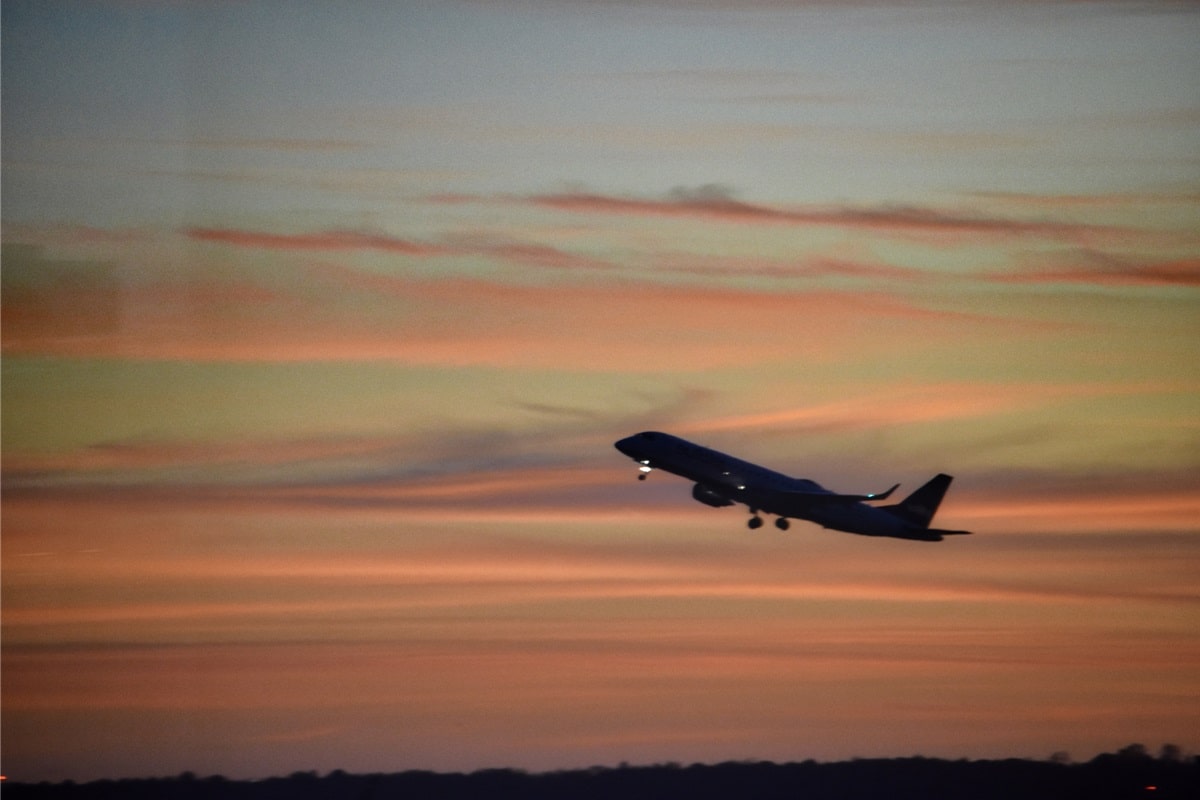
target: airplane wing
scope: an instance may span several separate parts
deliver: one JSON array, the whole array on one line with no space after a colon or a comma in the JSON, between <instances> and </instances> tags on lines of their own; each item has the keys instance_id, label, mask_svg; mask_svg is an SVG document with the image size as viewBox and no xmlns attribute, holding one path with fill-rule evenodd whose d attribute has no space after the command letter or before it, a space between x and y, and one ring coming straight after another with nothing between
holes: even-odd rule
<instances>
[{"instance_id":1,"label":"airplane wing","mask_svg":"<svg viewBox=\"0 0 1200 800\"><path fill-rule=\"evenodd\" d=\"M867 501L886 500L901 484L897 484L882 493L864 494L840 494L828 492L816 492L800 490L786 490L781 493L787 496L805 500L806 502L821 503L844 504Z\"/></svg>"}]
</instances>

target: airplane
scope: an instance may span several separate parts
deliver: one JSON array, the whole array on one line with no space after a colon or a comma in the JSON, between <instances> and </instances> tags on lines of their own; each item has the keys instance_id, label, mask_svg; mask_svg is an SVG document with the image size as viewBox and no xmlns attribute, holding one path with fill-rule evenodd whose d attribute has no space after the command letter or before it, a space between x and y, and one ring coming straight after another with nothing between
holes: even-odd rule
<instances>
[{"instance_id":1,"label":"airplane","mask_svg":"<svg viewBox=\"0 0 1200 800\"><path fill-rule=\"evenodd\" d=\"M615 449L639 463L639 480L644 480L653 469L660 469L694 482L692 493L695 500L712 507L725 507L741 503L748 506L752 515L748 523L749 529L759 529L764 525L760 512L776 515L775 526L788 531L790 519L808 520L827 528L861 535L933 542L942 541L945 536L970 535L969 531L930 529L930 523L952 479L950 475L940 473L896 505L868 506L867 501L886 501L900 485L875 494L840 494L827 490L811 480L794 478L663 432L647 431L614 442Z\"/></svg>"}]
</instances>

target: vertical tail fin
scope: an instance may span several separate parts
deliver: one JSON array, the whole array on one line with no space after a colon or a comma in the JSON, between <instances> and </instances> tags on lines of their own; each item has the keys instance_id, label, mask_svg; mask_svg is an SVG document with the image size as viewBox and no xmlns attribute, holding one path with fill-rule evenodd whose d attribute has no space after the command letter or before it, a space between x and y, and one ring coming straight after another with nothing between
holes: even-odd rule
<instances>
[{"instance_id":1,"label":"vertical tail fin","mask_svg":"<svg viewBox=\"0 0 1200 800\"><path fill-rule=\"evenodd\" d=\"M881 507L885 510L912 525L922 528L928 528L953 478L946 474L938 474L898 504Z\"/></svg>"}]
</instances>

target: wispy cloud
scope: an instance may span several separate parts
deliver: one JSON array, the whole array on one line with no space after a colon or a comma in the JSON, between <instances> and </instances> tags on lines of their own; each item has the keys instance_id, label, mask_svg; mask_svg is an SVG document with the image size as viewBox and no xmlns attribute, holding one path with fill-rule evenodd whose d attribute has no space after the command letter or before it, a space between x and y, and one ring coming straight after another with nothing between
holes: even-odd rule
<instances>
[{"instance_id":1,"label":"wispy cloud","mask_svg":"<svg viewBox=\"0 0 1200 800\"><path fill-rule=\"evenodd\" d=\"M1167 260L1143 260L1091 251L1085 251L1070 259L1073 263L1067 266L1049 266L1045 268L995 274L984 277L999 282L1022 284L1079 284L1114 287L1200 287L1200 258L1191 257Z\"/></svg>"},{"instance_id":2,"label":"wispy cloud","mask_svg":"<svg viewBox=\"0 0 1200 800\"><path fill-rule=\"evenodd\" d=\"M680 286L625 282L524 285L462 277L424 278L354 269L337 263L309 263L295 270L291 284L248 275L216 284L198 271L155 283L109 281L94 298L86 286L38 285L24 295L6 295L5 352L158 359L265 361L387 360L428 365L558 366L575 369L676 370L795 357L826 359L875 339L856 320L869 319L873 328L924 330L1010 323L973 314L928 308L889 293L826 290L771 292L715 286ZM364 248L422 256L442 251L441 247L360 234L268 234L208 230L193 235L234 246L333 253ZM544 267L604 269L604 262L547 248L501 243L475 244L473 250ZM77 319L65 309L109 308L114 321L78 336Z\"/></svg>"},{"instance_id":3,"label":"wispy cloud","mask_svg":"<svg viewBox=\"0 0 1200 800\"><path fill-rule=\"evenodd\" d=\"M1027 220L958 213L912 206L895 206L879 208L835 207L798 208L776 207L736 200L729 187L708 183L695 188L681 187L672 190L663 198L645 199L580 192L535 195L510 199L546 208L575 213L588 213L692 217L731 222L837 227L865 229L888 233L952 234L978 236L1020 236L1075 239L1133 233L1127 229L1111 226L1039 220Z\"/></svg>"},{"instance_id":4,"label":"wispy cloud","mask_svg":"<svg viewBox=\"0 0 1200 800\"><path fill-rule=\"evenodd\" d=\"M482 257L494 259L518 266L567 271L584 270L613 271L623 267L609 260L567 250L540 242L518 240L493 234L454 234L446 237L448 246L461 255Z\"/></svg>"},{"instance_id":5,"label":"wispy cloud","mask_svg":"<svg viewBox=\"0 0 1200 800\"><path fill-rule=\"evenodd\" d=\"M198 241L219 243L241 247L309 251L375 250L406 255L423 256L443 254L447 250L437 246L383 234L349 231L325 231L314 233L275 233L219 228L190 228L185 231L188 237Z\"/></svg>"},{"instance_id":6,"label":"wispy cloud","mask_svg":"<svg viewBox=\"0 0 1200 800\"><path fill-rule=\"evenodd\" d=\"M1200 195L1183 190L1175 191L1166 190L1157 192L1137 192L1131 191L1088 194L1030 194L1010 192L977 192L972 195L991 201L998 201L1012 206L1041 209L1084 208L1144 208L1148 206L1159 207L1177 207L1192 210L1200 201Z\"/></svg>"},{"instance_id":7,"label":"wispy cloud","mask_svg":"<svg viewBox=\"0 0 1200 800\"><path fill-rule=\"evenodd\" d=\"M587 269L594 270L612 270L617 266L604 260L575 253L542 243L516 240L491 234L450 234L437 244L376 233L337 230L286 234L226 228L192 228L184 231L190 239L247 248L324 252L367 250L420 257L443 256L476 256L494 259L518 265L565 270Z\"/></svg>"},{"instance_id":8,"label":"wispy cloud","mask_svg":"<svg viewBox=\"0 0 1200 800\"><path fill-rule=\"evenodd\" d=\"M291 152L334 152L360 150L368 146L362 142L350 139L320 138L198 138L174 141L153 141L157 144L172 144L184 147L193 147L240 150L261 150Z\"/></svg>"},{"instance_id":9,"label":"wispy cloud","mask_svg":"<svg viewBox=\"0 0 1200 800\"><path fill-rule=\"evenodd\" d=\"M856 260L845 258L823 257L798 258L793 260L773 259L753 255L722 257L700 254L663 254L657 257L653 270L657 273L694 276L704 278L760 278L797 281L818 282L829 279L854 281L878 286L881 281L908 283L935 281L946 281L948 277L920 269L889 264L882 261Z\"/></svg>"},{"instance_id":10,"label":"wispy cloud","mask_svg":"<svg viewBox=\"0 0 1200 800\"><path fill-rule=\"evenodd\" d=\"M155 446L90 449L49 458L5 456L6 509L19 521L22 510L51 509L69 519L101 513L120 517L145 508L173 508L183 514L258 513L310 515L313 521L357 514L423 524L450 518L465 523L606 525L634 519L662 521L690 519L699 526L716 519L740 529L737 513L718 514L690 503L686 483L667 477L650 492L631 481L632 471L610 447L610 438L636 428L612 422L583 432L548 434L532 450L515 441L494 451L464 451L451 436L311 442L257 440L200 447L186 443L163 443ZM965 486L957 487L946 509L955 524L991 536L1025 533L1093 533L1097 531L1190 531L1200 507L1194 479L1186 467L1176 473L1123 471L1081 478L1072 472L1015 474L968 473ZM840 419L838 433L893 430L913 419ZM725 431L748 420L718 420L708 423L674 425L671 429L692 435ZM803 424L795 413L785 422L765 419L756 431L789 430ZM937 414L996 412L996 407L969 402L962 409L937 408ZM800 474L828 482L831 465L806 464ZM809 420L810 431L827 432L818 421Z\"/></svg>"},{"instance_id":11,"label":"wispy cloud","mask_svg":"<svg viewBox=\"0 0 1200 800\"><path fill-rule=\"evenodd\" d=\"M708 254L659 251L639 255L640 264L627 264L565 249L538 241L524 241L489 233L448 233L435 243L412 240L382 234L348 231L326 231L287 234L224 228L193 228L184 232L191 239L246 248L324 252L369 250L415 256L451 256L487 258L517 266L569 271L579 270L621 272L631 277L643 278L647 275L686 275L715 278L754 278L820 280L825 278L914 281L938 277L926 271L882 262L829 257L808 257L787 261L753 255L716 257ZM453 197L434 200L443 203L471 202L465 199Z\"/></svg>"},{"instance_id":12,"label":"wispy cloud","mask_svg":"<svg viewBox=\"0 0 1200 800\"><path fill-rule=\"evenodd\" d=\"M724 0L542 0L492 4L290 4L286 16L254 4L170 3L149 28L117 1L5 16L5 111L3 241L3 635L5 768L33 781L190 772L255 776L299 770L564 766L637 760L827 757L915 752L980 757L1120 746L1137 730L1187 745L1198 725L1200 571L1195 296L1200 279L1195 172L1194 3L918 2L750 0L748 10ZM859 537L806 524L749 532L746 510L696 504L688 481L655 471L646 482L611 443L638 430L666 430L840 491L912 490L937 470L956 475L935 524L976 533L937 545Z\"/></svg>"},{"instance_id":13,"label":"wispy cloud","mask_svg":"<svg viewBox=\"0 0 1200 800\"><path fill-rule=\"evenodd\" d=\"M1010 412L1073 397L1089 397L1128 390L1121 386L1054 384L923 383L909 386L899 385L891 386L887 403L881 403L875 394L842 397L832 402L696 421L687 425L688 431L700 433L746 430L833 430L844 431L893 427L932 420L953 419Z\"/></svg>"}]
</instances>

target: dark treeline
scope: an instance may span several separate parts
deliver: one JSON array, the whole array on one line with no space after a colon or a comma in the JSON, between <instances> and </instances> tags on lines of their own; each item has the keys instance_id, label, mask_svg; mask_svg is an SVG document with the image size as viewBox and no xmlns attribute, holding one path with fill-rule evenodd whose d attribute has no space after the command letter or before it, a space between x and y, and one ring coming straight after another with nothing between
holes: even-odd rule
<instances>
[{"instance_id":1,"label":"dark treeline","mask_svg":"<svg viewBox=\"0 0 1200 800\"><path fill-rule=\"evenodd\" d=\"M513 770L485 770L464 775L418 771L388 774L353 775L340 770L321 776L314 772L299 772L286 777L249 781L185 774L171 778L108 780L85 783L7 783L4 788L5 800L133 800L169 797L178 800L454 800L464 798L540 800L544 798L647 800L720 798L818 800L856 800L860 798L998 800L1023 799L1107 798L1200 798L1200 757L1184 757L1178 748L1168 744L1156 758L1140 745L1131 745L1115 753L1101 755L1085 763L1073 764L1061 753L1046 761L1013 759L972 761L925 758L863 759L833 763L732 762L713 765L627 766L534 774Z\"/></svg>"}]
</instances>

